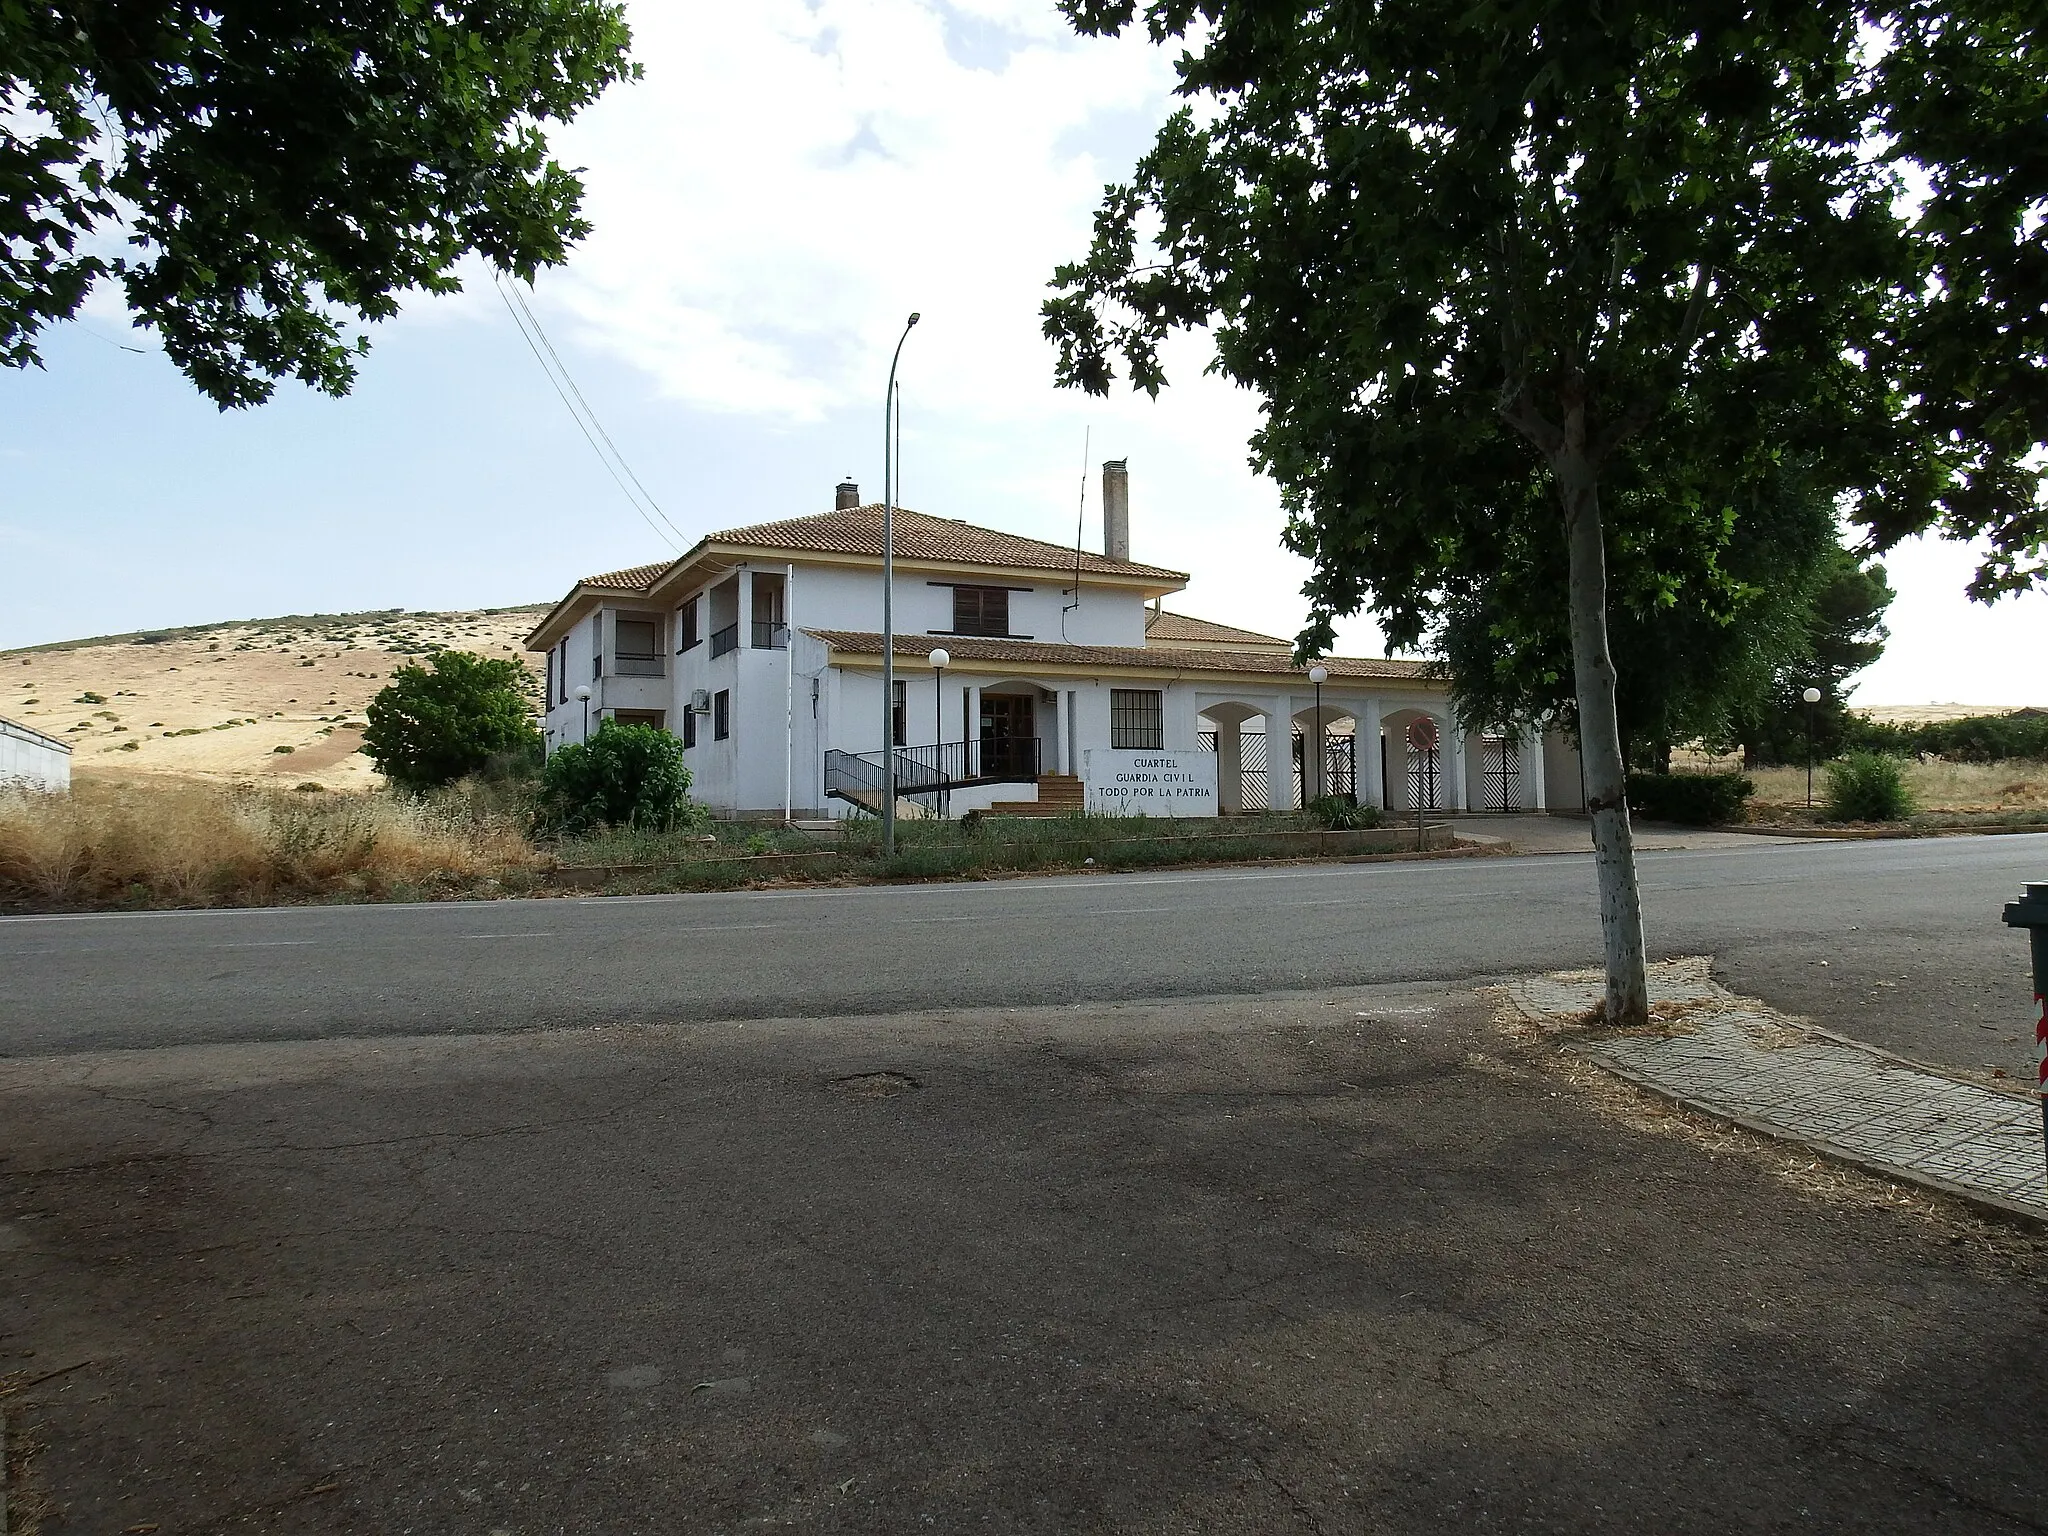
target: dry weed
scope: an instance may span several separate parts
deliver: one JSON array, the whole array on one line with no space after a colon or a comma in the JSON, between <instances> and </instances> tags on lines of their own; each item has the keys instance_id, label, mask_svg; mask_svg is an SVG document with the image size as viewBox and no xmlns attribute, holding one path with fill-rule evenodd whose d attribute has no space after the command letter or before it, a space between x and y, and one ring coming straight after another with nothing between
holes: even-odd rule
<instances>
[{"instance_id":1,"label":"dry weed","mask_svg":"<svg viewBox=\"0 0 2048 1536\"><path fill-rule=\"evenodd\" d=\"M117 901L148 905L240 904L330 894L384 895L394 889L481 882L542 862L513 821L460 804L410 801L391 795L305 796L286 791L162 779L146 783L80 782L69 795L0 793L0 902L41 907L94 905Z\"/></svg>"},{"instance_id":2,"label":"dry weed","mask_svg":"<svg viewBox=\"0 0 2048 1536\"><path fill-rule=\"evenodd\" d=\"M1931 759L1906 763L1903 776L1916 804L1925 812L1968 812L2048 809L2048 764L2019 761L1968 763ZM1804 806L1807 783L1804 766L1756 769L1749 774L1758 787L1754 802L1760 806ZM1819 796L1820 775L1816 772L1816 800Z\"/></svg>"}]
</instances>

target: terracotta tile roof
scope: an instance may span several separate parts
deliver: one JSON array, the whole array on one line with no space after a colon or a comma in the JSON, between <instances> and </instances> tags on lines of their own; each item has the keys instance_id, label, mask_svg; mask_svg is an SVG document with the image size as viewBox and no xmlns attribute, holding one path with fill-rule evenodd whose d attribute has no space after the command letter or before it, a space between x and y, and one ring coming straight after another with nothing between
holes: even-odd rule
<instances>
[{"instance_id":1,"label":"terracotta tile roof","mask_svg":"<svg viewBox=\"0 0 2048 1536\"><path fill-rule=\"evenodd\" d=\"M1281 647L1291 651L1291 641L1163 610L1148 610L1145 623L1146 643L1150 646L1179 642L1207 647L1236 645L1256 648Z\"/></svg>"},{"instance_id":2,"label":"terracotta tile roof","mask_svg":"<svg viewBox=\"0 0 2048 1536\"><path fill-rule=\"evenodd\" d=\"M948 519L934 517L897 507L894 518L895 549L898 556L968 564L1013 567L1051 572L1075 570L1077 562L1075 549ZM709 543L881 556L884 509L879 503L854 508L731 529L709 535ZM1084 574L1113 575L1185 584L1187 573L1130 562L1117 561L1083 550L1077 563Z\"/></svg>"},{"instance_id":3,"label":"terracotta tile roof","mask_svg":"<svg viewBox=\"0 0 2048 1536\"><path fill-rule=\"evenodd\" d=\"M936 647L943 646L955 660L986 660L1029 665L1034 664L1140 668L1161 671L1259 673L1306 683L1306 669L1273 652L1233 651L1216 648L1119 647L944 636L936 637L898 635L895 639L896 656L923 659ZM1427 674L1427 662L1400 659L1331 657L1323 661L1334 679L1422 680ZM881 655L880 633L808 630L834 650L849 655Z\"/></svg>"},{"instance_id":4,"label":"terracotta tile roof","mask_svg":"<svg viewBox=\"0 0 2048 1536\"><path fill-rule=\"evenodd\" d=\"M662 561L582 578L579 584L626 590L645 590L659 574L668 569L673 561Z\"/></svg>"}]
</instances>

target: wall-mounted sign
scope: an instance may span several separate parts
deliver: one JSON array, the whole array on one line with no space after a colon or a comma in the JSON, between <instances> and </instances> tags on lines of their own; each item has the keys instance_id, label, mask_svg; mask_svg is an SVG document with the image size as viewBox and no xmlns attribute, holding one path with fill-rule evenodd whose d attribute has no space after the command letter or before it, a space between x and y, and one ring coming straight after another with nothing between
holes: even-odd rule
<instances>
[{"instance_id":1,"label":"wall-mounted sign","mask_svg":"<svg viewBox=\"0 0 2048 1536\"><path fill-rule=\"evenodd\" d=\"M1218 814L1216 754L1204 751L1092 749L1085 753L1086 809L1092 813L1178 817L1211 817Z\"/></svg>"}]
</instances>

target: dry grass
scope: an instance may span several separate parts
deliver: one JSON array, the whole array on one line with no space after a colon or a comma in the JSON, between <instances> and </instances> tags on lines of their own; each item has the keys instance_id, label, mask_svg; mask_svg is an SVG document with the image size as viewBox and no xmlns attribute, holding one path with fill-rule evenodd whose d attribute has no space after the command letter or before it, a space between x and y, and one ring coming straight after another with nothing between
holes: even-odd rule
<instances>
[{"instance_id":1,"label":"dry grass","mask_svg":"<svg viewBox=\"0 0 2048 1536\"><path fill-rule=\"evenodd\" d=\"M1921 812L1976 812L2001 810L2048 811L2048 763L2020 761L1962 763L1933 760L1905 763L1905 780ZM1806 795L1806 778L1804 766L1755 769L1749 773L1758 788L1753 802L1759 806L1804 806ZM1815 770L1815 803L1825 799L1826 777L1817 763Z\"/></svg>"},{"instance_id":2,"label":"dry grass","mask_svg":"<svg viewBox=\"0 0 2048 1536\"><path fill-rule=\"evenodd\" d=\"M301 898L435 894L528 877L544 863L510 817L453 797L428 804L385 794L343 796L159 778L147 784L81 781L69 796L0 793L0 904L49 908L127 904L139 906L243 905Z\"/></svg>"}]
</instances>

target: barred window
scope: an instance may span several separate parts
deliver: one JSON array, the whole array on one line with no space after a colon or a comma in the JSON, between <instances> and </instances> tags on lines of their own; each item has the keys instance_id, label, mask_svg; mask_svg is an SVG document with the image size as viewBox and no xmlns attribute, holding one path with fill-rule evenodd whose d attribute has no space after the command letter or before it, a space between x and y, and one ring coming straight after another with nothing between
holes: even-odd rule
<instances>
[{"instance_id":1,"label":"barred window","mask_svg":"<svg viewBox=\"0 0 2048 1536\"><path fill-rule=\"evenodd\" d=\"M1161 690L1141 689L1111 689L1111 745L1113 749L1157 750L1163 748L1163 695Z\"/></svg>"}]
</instances>

